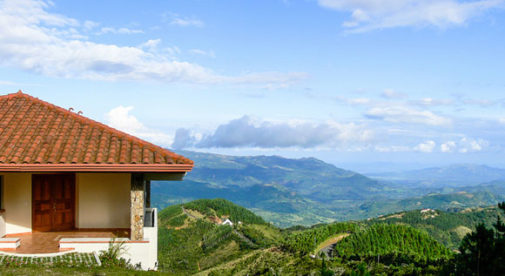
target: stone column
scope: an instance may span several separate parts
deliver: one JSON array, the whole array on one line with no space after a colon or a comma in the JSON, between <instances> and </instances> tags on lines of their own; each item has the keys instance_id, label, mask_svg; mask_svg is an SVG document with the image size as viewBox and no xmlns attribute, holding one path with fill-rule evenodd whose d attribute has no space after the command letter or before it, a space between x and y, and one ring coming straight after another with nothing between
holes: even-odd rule
<instances>
[{"instance_id":1,"label":"stone column","mask_svg":"<svg viewBox=\"0 0 505 276\"><path fill-rule=\"evenodd\" d=\"M143 240L144 212L144 195L143 174L133 173L131 175L131 190L130 194L131 198L130 210L131 224L131 228L130 240Z\"/></svg>"}]
</instances>

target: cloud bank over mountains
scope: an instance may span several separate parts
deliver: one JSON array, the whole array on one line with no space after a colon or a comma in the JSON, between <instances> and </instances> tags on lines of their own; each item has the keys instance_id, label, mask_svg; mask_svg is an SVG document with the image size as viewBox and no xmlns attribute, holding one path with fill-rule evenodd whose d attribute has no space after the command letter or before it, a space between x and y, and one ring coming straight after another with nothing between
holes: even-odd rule
<instances>
[{"instance_id":1,"label":"cloud bank over mountains","mask_svg":"<svg viewBox=\"0 0 505 276\"><path fill-rule=\"evenodd\" d=\"M285 121L260 119L246 115L223 123L212 129L205 131L198 131L188 128L179 128L172 132L165 132L148 128L130 113L134 107L119 106L111 110L106 116L107 123L116 128L164 146L176 149L237 149L244 148L253 149L332 150L350 152L361 152L365 151L385 153L398 152L406 152L456 154L474 153L490 149L491 143L484 138L478 137L463 133L463 129L459 128L459 119L455 119L453 128L447 130L445 125L433 124L429 121L393 120L386 120L380 121L376 118L344 123L333 121L319 122L303 120L291 120ZM425 124L425 129L419 130L419 124Z\"/></svg>"}]
</instances>

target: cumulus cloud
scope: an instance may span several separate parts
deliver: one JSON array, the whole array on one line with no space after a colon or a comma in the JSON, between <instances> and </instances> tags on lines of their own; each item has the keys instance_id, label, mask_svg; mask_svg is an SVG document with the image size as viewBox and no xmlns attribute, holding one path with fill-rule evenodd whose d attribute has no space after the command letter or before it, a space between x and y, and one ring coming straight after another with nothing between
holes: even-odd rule
<instances>
[{"instance_id":1,"label":"cumulus cloud","mask_svg":"<svg viewBox=\"0 0 505 276\"><path fill-rule=\"evenodd\" d=\"M431 153L435 149L436 145L435 141L431 140L427 140L429 141L426 141L417 145L414 149L414 150L427 153Z\"/></svg>"},{"instance_id":2,"label":"cumulus cloud","mask_svg":"<svg viewBox=\"0 0 505 276\"><path fill-rule=\"evenodd\" d=\"M453 152L456 148L457 147L456 142L452 141L448 141L440 145L440 148L441 152L448 153L449 153Z\"/></svg>"},{"instance_id":3,"label":"cumulus cloud","mask_svg":"<svg viewBox=\"0 0 505 276\"><path fill-rule=\"evenodd\" d=\"M173 137L162 132L150 129L145 126L133 115L130 114L134 107L130 106L119 106L112 109L106 114L107 125L130 134L147 140L154 143L161 145L167 146L173 143Z\"/></svg>"},{"instance_id":4,"label":"cumulus cloud","mask_svg":"<svg viewBox=\"0 0 505 276\"><path fill-rule=\"evenodd\" d=\"M351 32L363 32L372 30L396 27L419 26L434 26L439 28L443 28L465 24L469 20L493 8L499 7L505 2L502 0L483 0L469 1L447 0L317 0L320 6L338 11L350 13L350 19L341 24Z\"/></svg>"},{"instance_id":5,"label":"cumulus cloud","mask_svg":"<svg viewBox=\"0 0 505 276\"><path fill-rule=\"evenodd\" d=\"M489 142L483 139L473 139L465 137L463 137L459 142L459 150L457 150L461 153L476 152L482 151L485 147L489 145Z\"/></svg>"},{"instance_id":6,"label":"cumulus cloud","mask_svg":"<svg viewBox=\"0 0 505 276\"><path fill-rule=\"evenodd\" d=\"M482 139L476 139L464 137L459 140L455 141L451 140L444 143L440 145L440 151L446 153L450 153L457 152L461 153L478 152L482 150L489 145L489 141Z\"/></svg>"},{"instance_id":7,"label":"cumulus cloud","mask_svg":"<svg viewBox=\"0 0 505 276\"><path fill-rule=\"evenodd\" d=\"M240 118L221 125L210 135L203 136L200 140L195 142L193 146L201 148L223 148L246 147L273 148L287 148L291 147L306 148L312 148L320 146L334 147L346 143L365 142L372 139L373 133L362 126L354 124L342 124L334 122L318 123L300 121L282 122L256 121L247 115ZM194 137L188 136L188 132L179 131L181 140L182 138L190 140ZM177 145L189 146L189 143L177 141Z\"/></svg>"},{"instance_id":8,"label":"cumulus cloud","mask_svg":"<svg viewBox=\"0 0 505 276\"><path fill-rule=\"evenodd\" d=\"M181 82L215 84L224 83L257 84L263 85L272 84L292 84L307 77L305 73L283 73L275 72L246 74L239 76L226 76L218 74L209 69L194 63L175 60L170 53L161 51L152 51L145 47L156 46L156 39L148 41L146 45L138 46L122 46L88 41L81 31L97 28L98 23L90 21L79 22L78 20L50 12L51 2L32 0L5 0L0 2L0 65L19 69L53 77L99 80L155 80L165 82ZM123 28L101 28L103 32L132 33L137 31Z\"/></svg>"},{"instance_id":9,"label":"cumulus cloud","mask_svg":"<svg viewBox=\"0 0 505 276\"><path fill-rule=\"evenodd\" d=\"M410 123L423 124L435 126L442 126L451 124L452 120L448 118L434 114L433 112L426 110L418 110L410 107L404 106L383 106L381 107L374 107L368 110L365 115L367 118L397 123Z\"/></svg>"},{"instance_id":10,"label":"cumulus cloud","mask_svg":"<svg viewBox=\"0 0 505 276\"><path fill-rule=\"evenodd\" d=\"M190 133L192 132L188 129L182 128L180 128L176 130L176 131L173 143L172 143L171 147L175 149L181 149L190 147L194 145L196 141L196 140L195 136Z\"/></svg>"}]
</instances>

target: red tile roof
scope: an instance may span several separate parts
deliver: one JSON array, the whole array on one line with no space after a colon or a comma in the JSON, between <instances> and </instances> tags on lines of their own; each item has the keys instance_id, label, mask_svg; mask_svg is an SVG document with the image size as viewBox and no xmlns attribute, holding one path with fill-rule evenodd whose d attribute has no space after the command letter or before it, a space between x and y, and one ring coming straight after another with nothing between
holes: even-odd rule
<instances>
[{"instance_id":1,"label":"red tile roof","mask_svg":"<svg viewBox=\"0 0 505 276\"><path fill-rule=\"evenodd\" d=\"M0 96L0 171L99 171L164 172L189 172L193 166L193 161L160 147L102 124L73 112L20 92L16 93Z\"/></svg>"}]
</instances>

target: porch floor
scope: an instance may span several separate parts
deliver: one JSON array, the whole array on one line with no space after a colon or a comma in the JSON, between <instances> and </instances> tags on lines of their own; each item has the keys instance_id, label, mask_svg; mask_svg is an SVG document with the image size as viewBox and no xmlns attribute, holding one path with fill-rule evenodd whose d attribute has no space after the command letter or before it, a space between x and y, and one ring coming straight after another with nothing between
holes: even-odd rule
<instances>
[{"instance_id":1,"label":"porch floor","mask_svg":"<svg viewBox=\"0 0 505 276\"><path fill-rule=\"evenodd\" d=\"M4 249L0 250L6 252L22 254L31 254L52 253L61 252L59 248L59 240L62 238L111 238L115 237L124 238L128 238L130 234L128 229L114 229L110 230L98 229L96 230L78 230L55 232L38 232L19 234L9 234L4 237L10 238L19 237L20 239L20 246L16 249L8 250Z\"/></svg>"}]
</instances>

